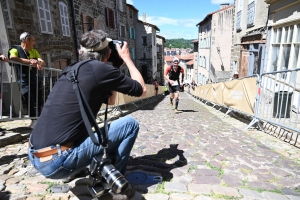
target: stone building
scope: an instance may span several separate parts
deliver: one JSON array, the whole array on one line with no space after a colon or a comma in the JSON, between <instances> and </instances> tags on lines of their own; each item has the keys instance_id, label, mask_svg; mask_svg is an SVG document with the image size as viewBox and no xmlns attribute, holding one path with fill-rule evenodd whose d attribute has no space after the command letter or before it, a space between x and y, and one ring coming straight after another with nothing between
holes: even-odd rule
<instances>
[{"instance_id":1,"label":"stone building","mask_svg":"<svg viewBox=\"0 0 300 200\"><path fill-rule=\"evenodd\" d=\"M48 67L53 67L61 69L76 60L77 51L75 43L76 39L76 35L72 26L72 18L73 14L72 5L72 1L60 0L45 1L41 0L32 0L28 1L20 0L3 0L2 3L4 17L6 25L9 45L18 45L21 43L19 38L21 33L28 32L34 36L36 41L36 48L39 52L41 56L45 61Z\"/></svg>"},{"instance_id":2,"label":"stone building","mask_svg":"<svg viewBox=\"0 0 300 200\"><path fill-rule=\"evenodd\" d=\"M155 25L146 22L146 15L144 12L143 16L143 20L138 20L138 22L136 28L137 37L136 40L136 65L139 70L141 73L146 84L147 83L152 83L155 78L155 75L157 71L157 48L156 37L157 39L156 31L160 31L160 29Z\"/></svg>"},{"instance_id":3,"label":"stone building","mask_svg":"<svg viewBox=\"0 0 300 200\"><path fill-rule=\"evenodd\" d=\"M164 70L165 70L164 67L164 45L166 41L164 37L159 35L158 34L156 38L157 54L157 71L155 75L154 74L155 78L153 78L158 80L159 84L164 85L164 76L163 78Z\"/></svg>"},{"instance_id":4,"label":"stone building","mask_svg":"<svg viewBox=\"0 0 300 200\"><path fill-rule=\"evenodd\" d=\"M230 73L230 51L232 40L232 28L233 13L234 7L227 4L221 4L220 9L214 12L210 13L200 22L195 26L198 26L198 32L199 49L198 54L199 57L197 65L198 79L198 83L205 84L208 82L218 82L223 81L229 79Z\"/></svg>"},{"instance_id":5,"label":"stone building","mask_svg":"<svg viewBox=\"0 0 300 200\"><path fill-rule=\"evenodd\" d=\"M240 77L250 76L254 74L261 74L263 71L263 60L265 52L266 34L266 26L268 9L268 5L262 0L235 0L235 10L234 21L233 36L233 40L231 60L232 65L231 78L235 72L238 72Z\"/></svg>"}]
</instances>

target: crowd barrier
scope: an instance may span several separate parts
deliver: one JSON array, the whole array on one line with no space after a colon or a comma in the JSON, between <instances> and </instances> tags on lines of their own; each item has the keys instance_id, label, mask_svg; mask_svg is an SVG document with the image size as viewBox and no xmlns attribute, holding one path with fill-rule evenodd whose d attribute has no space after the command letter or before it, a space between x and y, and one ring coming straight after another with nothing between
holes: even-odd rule
<instances>
[{"instance_id":1,"label":"crowd barrier","mask_svg":"<svg viewBox=\"0 0 300 200\"><path fill-rule=\"evenodd\" d=\"M54 85L58 79L61 70L53 68L43 67L42 70L38 71L37 78L37 82L40 84L36 84L36 95L35 93L37 105L35 105L35 117L30 116L30 104L25 104L22 93L22 83L18 83L16 74L15 65L20 64L20 63L12 61L7 62L9 63L0 62L0 102L0 121L20 120L29 119L37 119L40 112L46 100ZM154 85L146 85L147 89L147 92L146 96L140 97L134 97L120 93L117 93L117 96L115 105L110 105L109 108L113 110L117 110L121 112L120 106L123 105L132 104L136 106L135 102L140 101L148 100L155 96L155 90ZM32 66L23 64L21 64L21 72L26 69L32 69ZM28 100L29 103L30 99L30 92L33 90L30 90L31 84L29 79ZM158 94L164 94L163 86L159 86ZM100 111L105 109L106 105L103 104ZM37 98L40 97L40 100Z\"/></svg>"},{"instance_id":2,"label":"crowd barrier","mask_svg":"<svg viewBox=\"0 0 300 200\"><path fill-rule=\"evenodd\" d=\"M300 68L296 69L272 72L268 73L264 73L260 76L257 75L229 81L195 87L195 90L190 89L190 94L196 98L206 103L210 103L214 105L218 105L228 109L225 115L234 110L234 111L242 113L253 118L252 120L246 128L246 130L255 125L256 125L265 130L270 127L263 127L263 124L269 124L269 126L279 127L278 132L286 132L285 137L289 137L289 141L294 140L296 144L300 130L300 119L299 115L300 111L300 99L299 95L300 89L300 81L297 82L297 78L300 74Z\"/></svg>"}]
</instances>

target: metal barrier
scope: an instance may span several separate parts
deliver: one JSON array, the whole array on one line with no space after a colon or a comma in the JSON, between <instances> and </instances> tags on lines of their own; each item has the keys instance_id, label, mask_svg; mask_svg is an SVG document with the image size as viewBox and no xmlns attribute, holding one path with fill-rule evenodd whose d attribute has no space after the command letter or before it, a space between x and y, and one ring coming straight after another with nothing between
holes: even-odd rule
<instances>
[{"instance_id":1,"label":"metal barrier","mask_svg":"<svg viewBox=\"0 0 300 200\"><path fill-rule=\"evenodd\" d=\"M30 119L34 119L38 118L40 112L45 102L55 83L58 79L59 74L61 70L57 69L44 67L36 73L36 78L31 75L35 73L30 73L34 68L33 66L20 63L16 62L10 60L8 63L0 62L1 68L0 74L1 79L0 81L1 85L0 112L0 121L19 120ZM25 84L24 81L18 80L17 74L27 74L29 78ZM36 80L36 82L31 82L32 80ZM25 76L23 76L23 77L25 81Z\"/></svg>"},{"instance_id":2,"label":"metal barrier","mask_svg":"<svg viewBox=\"0 0 300 200\"><path fill-rule=\"evenodd\" d=\"M262 74L259 80L259 85L257 97L257 101L255 109L255 117L246 129L250 127L254 124L260 121L264 121L270 123L270 124L279 126L286 129L298 132L293 138L293 134L290 139L293 139L297 142L298 135L300 132L300 119L299 115L300 111L300 100L299 96L300 90L300 81L297 82L297 78L300 74L300 68L289 70L285 70L273 72L265 73Z\"/></svg>"}]
</instances>

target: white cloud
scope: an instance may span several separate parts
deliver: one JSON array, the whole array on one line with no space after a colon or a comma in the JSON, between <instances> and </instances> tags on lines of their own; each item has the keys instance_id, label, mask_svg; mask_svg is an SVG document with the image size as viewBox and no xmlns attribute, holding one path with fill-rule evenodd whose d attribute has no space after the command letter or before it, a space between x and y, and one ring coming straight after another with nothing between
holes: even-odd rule
<instances>
[{"instance_id":1,"label":"white cloud","mask_svg":"<svg viewBox=\"0 0 300 200\"><path fill-rule=\"evenodd\" d=\"M129 4L134 5L134 4L133 0L126 0L126 3Z\"/></svg>"},{"instance_id":2,"label":"white cloud","mask_svg":"<svg viewBox=\"0 0 300 200\"><path fill-rule=\"evenodd\" d=\"M150 16L146 16L146 22L147 22L154 25L159 26L157 27L164 25L171 25L185 27L196 27L196 25L199 21L199 19L175 19L164 17ZM139 19L142 20L142 18L140 15Z\"/></svg>"},{"instance_id":3,"label":"white cloud","mask_svg":"<svg viewBox=\"0 0 300 200\"><path fill-rule=\"evenodd\" d=\"M235 0L211 0L212 5L213 4L217 4L228 3L232 4L234 1Z\"/></svg>"}]
</instances>

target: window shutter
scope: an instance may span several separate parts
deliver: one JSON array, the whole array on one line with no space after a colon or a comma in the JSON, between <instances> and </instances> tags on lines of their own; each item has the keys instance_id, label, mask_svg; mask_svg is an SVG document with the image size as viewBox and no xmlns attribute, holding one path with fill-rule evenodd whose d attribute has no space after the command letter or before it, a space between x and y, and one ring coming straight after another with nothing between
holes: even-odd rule
<instances>
[{"instance_id":1,"label":"window shutter","mask_svg":"<svg viewBox=\"0 0 300 200\"><path fill-rule=\"evenodd\" d=\"M109 26L109 12L108 8L105 8L106 24L106 26Z\"/></svg>"},{"instance_id":2,"label":"window shutter","mask_svg":"<svg viewBox=\"0 0 300 200\"><path fill-rule=\"evenodd\" d=\"M4 21L5 23L7 28L13 28L12 25L12 23L9 9L9 5L7 0L2 0L1 2L3 13Z\"/></svg>"},{"instance_id":3,"label":"window shutter","mask_svg":"<svg viewBox=\"0 0 300 200\"><path fill-rule=\"evenodd\" d=\"M136 33L134 28L133 31L133 39L136 39Z\"/></svg>"},{"instance_id":4,"label":"window shutter","mask_svg":"<svg viewBox=\"0 0 300 200\"><path fill-rule=\"evenodd\" d=\"M38 8L40 21L41 27L41 32L44 33L53 33L52 26L50 11L49 3L45 1L41 0L37 0L38 2Z\"/></svg>"},{"instance_id":5,"label":"window shutter","mask_svg":"<svg viewBox=\"0 0 300 200\"><path fill-rule=\"evenodd\" d=\"M130 27L129 31L130 29L130 38L133 38L132 31L132 27Z\"/></svg>"},{"instance_id":6,"label":"window shutter","mask_svg":"<svg viewBox=\"0 0 300 200\"><path fill-rule=\"evenodd\" d=\"M135 60L135 48L133 46L131 52L132 50L132 59Z\"/></svg>"}]
</instances>

